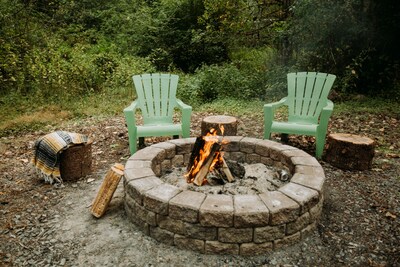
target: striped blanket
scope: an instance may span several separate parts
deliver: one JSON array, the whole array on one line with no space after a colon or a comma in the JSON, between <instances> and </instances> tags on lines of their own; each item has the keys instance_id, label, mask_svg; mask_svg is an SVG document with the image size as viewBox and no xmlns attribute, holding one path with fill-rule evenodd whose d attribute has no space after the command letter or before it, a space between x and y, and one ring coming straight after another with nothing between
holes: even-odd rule
<instances>
[{"instance_id":1,"label":"striped blanket","mask_svg":"<svg viewBox=\"0 0 400 267\"><path fill-rule=\"evenodd\" d=\"M62 151L73 145L87 143L90 139L86 136L81 134L73 133L62 131L57 131L46 135L36 140L34 147L35 151L31 162L34 166L39 176L51 184L56 183L62 183L62 180L60 172L60 156Z\"/></svg>"}]
</instances>

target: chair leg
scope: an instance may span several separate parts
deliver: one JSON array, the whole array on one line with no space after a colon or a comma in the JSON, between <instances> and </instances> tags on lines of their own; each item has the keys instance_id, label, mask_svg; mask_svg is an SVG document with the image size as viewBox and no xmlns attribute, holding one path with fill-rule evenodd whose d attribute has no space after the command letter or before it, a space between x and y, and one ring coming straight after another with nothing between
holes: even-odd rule
<instances>
[{"instance_id":1,"label":"chair leg","mask_svg":"<svg viewBox=\"0 0 400 267\"><path fill-rule=\"evenodd\" d=\"M131 131L128 131L128 136L129 146L130 154L133 155L137 150L137 139L136 134L134 130L135 129L131 129Z\"/></svg>"},{"instance_id":2,"label":"chair leg","mask_svg":"<svg viewBox=\"0 0 400 267\"><path fill-rule=\"evenodd\" d=\"M265 127L264 132L264 139L271 139L271 133L270 129L266 129Z\"/></svg>"},{"instance_id":3,"label":"chair leg","mask_svg":"<svg viewBox=\"0 0 400 267\"><path fill-rule=\"evenodd\" d=\"M143 137L139 137L139 146L138 144L139 148L144 148L145 147L145 143L144 142L145 138Z\"/></svg>"},{"instance_id":4,"label":"chair leg","mask_svg":"<svg viewBox=\"0 0 400 267\"><path fill-rule=\"evenodd\" d=\"M281 133L281 141L284 143L288 143L289 139L289 135L285 133Z\"/></svg>"},{"instance_id":5,"label":"chair leg","mask_svg":"<svg viewBox=\"0 0 400 267\"><path fill-rule=\"evenodd\" d=\"M324 136L320 137L322 136L316 136L316 158L319 159L322 157L323 152L325 144L325 134Z\"/></svg>"}]
</instances>

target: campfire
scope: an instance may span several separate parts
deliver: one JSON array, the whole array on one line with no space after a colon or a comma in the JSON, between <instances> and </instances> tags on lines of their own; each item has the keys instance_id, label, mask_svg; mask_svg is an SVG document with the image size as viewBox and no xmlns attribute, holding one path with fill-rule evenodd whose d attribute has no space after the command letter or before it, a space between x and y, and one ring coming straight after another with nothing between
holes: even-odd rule
<instances>
[{"instance_id":1,"label":"campfire","mask_svg":"<svg viewBox=\"0 0 400 267\"><path fill-rule=\"evenodd\" d=\"M198 186L208 183L207 176L209 175L213 177L213 179L219 179L222 184L229 182L233 182L234 178L223 156L222 146L228 143L223 137L224 127L220 125L220 131L222 136L217 135L217 130L213 128L210 129L208 133L204 136L197 137L192 151L187 169L187 173L185 175L188 183L192 183Z\"/></svg>"}]
</instances>

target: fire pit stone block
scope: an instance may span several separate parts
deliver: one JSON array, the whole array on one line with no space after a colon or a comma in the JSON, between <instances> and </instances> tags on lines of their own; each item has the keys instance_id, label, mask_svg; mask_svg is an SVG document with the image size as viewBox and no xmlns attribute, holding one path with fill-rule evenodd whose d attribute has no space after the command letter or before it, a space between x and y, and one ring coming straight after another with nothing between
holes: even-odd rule
<instances>
[{"instance_id":1,"label":"fire pit stone block","mask_svg":"<svg viewBox=\"0 0 400 267\"><path fill-rule=\"evenodd\" d=\"M225 243L217 241L206 241L205 244L205 253L208 254L221 254L223 255L227 254L234 255L238 255L239 253L239 244Z\"/></svg>"},{"instance_id":2,"label":"fire pit stone block","mask_svg":"<svg viewBox=\"0 0 400 267\"><path fill-rule=\"evenodd\" d=\"M169 216L173 218L178 219L192 223L198 223L199 211L200 207L206 196L204 193L197 192L193 191L183 191L170 200L169 205Z\"/></svg>"},{"instance_id":3,"label":"fire pit stone block","mask_svg":"<svg viewBox=\"0 0 400 267\"><path fill-rule=\"evenodd\" d=\"M173 144L176 145L176 154L180 155L181 154L190 154L193 148L194 142L195 142L195 138L187 138L183 139L177 139L169 140L168 142Z\"/></svg>"},{"instance_id":4,"label":"fire pit stone block","mask_svg":"<svg viewBox=\"0 0 400 267\"><path fill-rule=\"evenodd\" d=\"M218 240L225 243L242 243L251 242L253 238L253 228L219 228L218 233Z\"/></svg>"},{"instance_id":5,"label":"fire pit stone block","mask_svg":"<svg viewBox=\"0 0 400 267\"><path fill-rule=\"evenodd\" d=\"M174 239L174 243L178 248L185 249L189 249L197 252L204 253L205 246L205 242L206 241L197 239L189 238L185 236L177 234L175 234Z\"/></svg>"},{"instance_id":6,"label":"fire pit stone block","mask_svg":"<svg viewBox=\"0 0 400 267\"><path fill-rule=\"evenodd\" d=\"M241 141L243 138L244 137L236 136L229 136L223 138L228 141L228 144L224 145L223 149L227 152L236 152L240 151L240 147Z\"/></svg>"},{"instance_id":7,"label":"fire pit stone block","mask_svg":"<svg viewBox=\"0 0 400 267\"><path fill-rule=\"evenodd\" d=\"M158 241L169 245L173 245L174 243L174 233L171 232L163 229L159 227L151 226L150 227L150 236Z\"/></svg>"},{"instance_id":8,"label":"fire pit stone block","mask_svg":"<svg viewBox=\"0 0 400 267\"><path fill-rule=\"evenodd\" d=\"M259 244L251 243L244 243L240 245L240 255L244 256L248 256L261 255L273 251L273 242L266 242L264 243Z\"/></svg>"},{"instance_id":9,"label":"fire pit stone block","mask_svg":"<svg viewBox=\"0 0 400 267\"><path fill-rule=\"evenodd\" d=\"M234 213L233 204L233 200L231 196L227 195L207 195L207 196L200 208L199 213L199 218L200 224L204 226L227 227L233 227L233 211Z\"/></svg>"},{"instance_id":10,"label":"fire pit stone block","mask_svg":"<svg viewBox=\"0 0 400 267\"><path fill-rule=\"evenodd\" d=\"M234 195L234 227L239 228L259 226L268 225L269 217L269 211L258 195Z\"/></svg>"},{"instance_id":11,"label":"fire pit stone block","mask_svg":"<svg viewBox=\"0 0 400 267\"><path fill-rule=\"evenodd\" d=\"M273 226L267 226L254 228L254 242L258 244L263 243L270 242L284 237L286 233L286 229L285 224L279 224L281 225Z\"/></svg>"},{"instance_id":12,"label":"fire pit stone block","mask_svg":"<svg viewBox=\"0 0 400 267\"><path fill-rule=\"evenodd\" d=\"M126 180L128 181L145 178L145 177L156 176L156 173L152 170L154 169L147 167L143 167L145 168L132 169L134 168L125 169L124 172L124 176L130 177L127 179ZM137 170L141 169L140 170L140 171Z\"/></svg>"},{"instance_id":13,"label":"fire pit stone block","mask_svg":"<svg viewBox=\"0 0 400 267\"><path fill-rule=\"evenodd\" d=\"M184 155L177 155L172 159L171 160L171 164L174 166L184 166L185 159L184 161Z\"/></svg>"},{"instance_id":14,"label":"fire pit stone block","mask_svg":"<svg viewBox=\"0 0 400 267\"><path fill-rule=\"evenodd\" d=\"M260 139L251 138L247 137L244 137L240 142L240 151L246 154L250 154L254 153L255 149L257 143L260 142Z\"/></svg>"},{"instance_id":15,"label":"fire pit stone block","mask_svg":"<svg viewBox=\"0 0 400 267\"><path fill-rule=\"evenodd\" d=\"M151 189L147 191L146 192L143 199L143 204L145 208L149 210L157 213L163 215L167 215L168 213L168 201L176 195L181 191L177 187L167 184L160 184L160 185Z\"/></svg>"},{"instance_id":16,"label":"fire pit stone block","mask_svg":"<svg viewBox=\"0 0 400 267\"><path fill-rule=\"evenodd\" d=\"M298 203L300 204L301 208L301 214L305 213L307 211L312 207L316 205L319 201L319 196L318 192L312 189L293 183L288 183L277 190L285 194L289 197L293 199Z\"/></svg>"},{"instance_id":17,"label":"fire pit stone block","mask_svg":"<svg viewBox=\"0 0 400 267\"><path fill-rule=\"evenodd\" d=\"M157 218L157 223L160 228L167 230L173 233L184 235L185 233L185 225L184 221L170 218L170 216L166 216L158 215Z\"/></svg>"},{"instance_id":18,"label":"fire pit stone block","mask_svg":"<svg viewBox=\"0 0 400 267\"><path fill-rule=\"evenodd\" d=\"M278 225L287 223L292 221L299 217L300 209L300 205L292 199L282 193L278 191L274 191L265 193L259 195L266 205L270 212L270 225Z\"/></svg>"},{"instance_id":19,"label":"fire pit stone block","mask_svg":"<svg viewBox=\"0 0 400 267\"><path fill-rule=\"evenodd\" d=\"M196 223L197 224L191 224L187 223L186 234L187 236L192 238L205 240L212 241L217 240L217 234L218 228L216 227L206 227Z\"/></svg>"},{"instance_id":20,"label":"fire pit stone block","mask_svg":"<svg viewBox=\"0 0 400 267\"><path fill-rule=\"evenodd\" d=\"M157 214L153 212L149 211L142 206L136 203L135 206L134 211L136 212L136 216L139 218L140 218L145 222L151 226L156 226L157 224Z\"/></svg>"},{"instance_id":21,"label":"fire pit stone block","mask_svg":"<svg viewBox=\"0 0 400 267\"><path fill-rule=\"evenodd\" d=\"M176 154L176 145L174 143L168 142L161 142L163 143L159 143L152 145L156 148L158 148L164 150L166 154L165 157L167 159L172 159Z\"/></svg>"},{"instance_id":22,"label":"fire pit stone block","mask_svg":"<svg viewBox=\"0 0 400 267\"><path fill-rule=\"evenodd\" d=\"M306 212L296 219L296 221L291 222L287 224L286 231L286 233L290 235L295 233L298 232L306 227L310 224L310 214L307 212Z\"/></svg>"},{"instance_id":23,"label":"fire pit stone block","mask_svg":"<svg viewBox=\"0 0 400 267\"><path fill-rule=\"evenodd\" d=\"M126 193L134 199L140 205L142 205L144 192L145 192L150 189L159 185L163 182L154 176L151 176L141 179L126 180L124 184Z\"/></svg>"},{"instance_id":24,"label":"fire pit stone block","mask_svg":"<svg viewBox=\"0 0 400 267\"><path fill-rule=\"evenodd\" d=\"M301 240L301 234L302 233L298 232L292 235L288 235L281 239L274 240L274 249L278 249L296 244L297 243Z\"/></svg>"},{"instance_id":25,"label":"fire pit stone block","mask_svg":"<svg viewBox=\"0 0 400 267\"><path fill-rule=\"evenodd\" d=\"M249 164L258 163L261 161L261 156L257 154L253 153L254 154L248 154L247 153L245 162Z\"/></svg>"},{"instance_id":26,"label":"fire pit stone block","mask_svg":"<svg viewBox=\"0 0 400 267\"><path fill-rule=\"evenodd\" d=\"M151 170L154 166L154 165L151 160L128 160L125 165L125 166L124 170L131 169L136 169L151 168Z\"/></svg>"},{"instance_id":27,"label":"fire pit stone block","mask_svg":"<svg viewBox=\"0 0 400 267\"><path fill-rule=\"evenodd\" d=\"M210 254L258 255L296 243L315 230L322 211L323 203L323 186L325 179L324 170L316 159L306 153L295 148L271 141L245 137L227 136L230 143L224 146L224 158L244 163L259 162L288 170L292 178L287 184L274 191L252 195L243 195L205 194L179 188L163 182L159 177L171 167L182 167L187 166L196 138L176 139L157 144L143 149L132 155L126 164L124 178L125 201L124 206L128 218L146 234L161 242L182 248Z\"/></svg>"},{"instance_id":28,"label":"fire pit stone block","mask_svg":"<svg viewBox=\"0 0 400 267\"><path fill-rule=\"evenodd\" d=\"M316 190L321 196L323 189L324 182L325 180L325 176L313 175L313 176L300 173L297 173L292 177L291 182L310 188Z\"/></svg>"}]
</instances>

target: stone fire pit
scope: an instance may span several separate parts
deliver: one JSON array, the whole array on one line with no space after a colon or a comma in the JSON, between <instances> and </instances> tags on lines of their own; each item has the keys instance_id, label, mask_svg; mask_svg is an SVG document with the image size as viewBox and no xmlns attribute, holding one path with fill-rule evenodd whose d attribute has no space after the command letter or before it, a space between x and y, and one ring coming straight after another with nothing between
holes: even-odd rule
<instances>
[{"instance_id":1,"label":"stone fire pit","mask_svg":"<svg viewBox=\"0 0 400 267\"><path fill-rule=\"evenodd\" d=\"M267 165L289 169L292 176L290 182L275 190L259 194L243 195L208 194L182 189L162 181L159 177L173 167L181 166L186 168L196 138L177 139L156 144L138 151L126 163L124 176L125 208L128 218L146 234L159 241L185 249L189 249L203 253L253 255L262 254L298 242L316 228L316 224L322 210L323 198L324 171L315 158L296 148L271 141L245 137L232 136L224 138L231 142L225 146L224 159L247 163L262 163Z\"/></svg>"}]
</instances>

